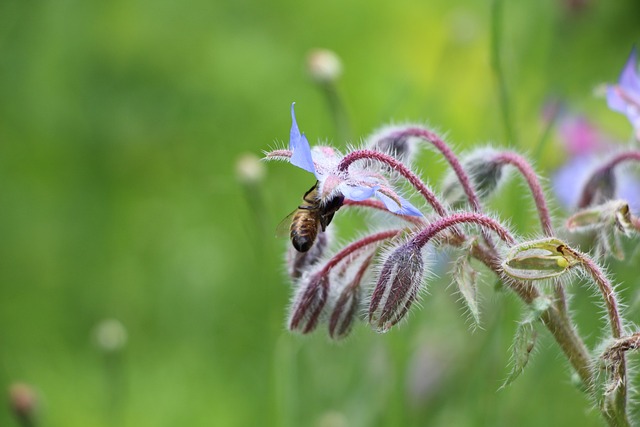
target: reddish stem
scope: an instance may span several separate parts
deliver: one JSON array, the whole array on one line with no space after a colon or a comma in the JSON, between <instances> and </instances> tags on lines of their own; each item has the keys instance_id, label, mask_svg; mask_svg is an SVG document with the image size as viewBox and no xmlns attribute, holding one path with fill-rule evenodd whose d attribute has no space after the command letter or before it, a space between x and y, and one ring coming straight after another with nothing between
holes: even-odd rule
<instances>
[{"instance_id":1,"label":"reddish stem","mask_svg":"<svg viewBox=\"0 0 640 427\"><path fill-rule=\"evenodd\" d=\"M446 210L436 197L434 193L424 184L420 178L411 171L402 163L393 157L378 151L363 149L365 150L356 150L346 155L341 161L338 166L338 171L346 172L351 164L359 160L374 160L387 165L403 176L413 185L440 216L446 216Z\"/></svg>"},{"instance_id":2,"label":"reddish stem","mask_svg":"<svg viewBox=\"0 0 640 427\"><path fill-rule=\"evenodd\" d=\"M584 187L580 196L579 207L585 207L591 204L592 200L592 195L588 194L591 190L589 183L601 177L606 177L610 175L615 167L624 162L629 161L633 161L640 162L640 151L636 150L631 150L618 153L601 166L593 171L587 180L588 184Z\"/></svg>"},{"instance_id":3,"label":"reddish stem","mask_svg":"<svg viewBox=\"0 0 640 427\"><path fill-rule=\"evenodd\" d=\"M505 242L509 245L515 245L515 240L511 233L499 223L486 215L477 213L466 212L464 213L454 214L437 220L431 223L413 238L412 243L422 247L427 243L437 234L447 228L463 223L474 223L479 225L484 229L488 229L493 231Z\"/></svg>"},{"instance_id":4,"label":"reddish stem","mask_svg":"<svg viewBox=\"0 0 640 427\"><path fill-rule=\"evenodd\" d=\"M389 230L370 235L348 245L331 258L323 268L319 274L326 274L341 261L341 260L355 252L369 245L378 243L378 242L392 238L399 234L403 230L397 229Z\"/></svg>"},{"instance_id":5,"label":"reddish stem","mask_svg":"<svg viewBox=\"0 0 640 427\"><path fill-rule=\"evenodd\" d=\"M389 137L395 139L411 137L417 137L433 144L438 149L448 162L455 173L474 211L480 212L482 210L479 199L472 186L469 177L462 167L457 157L447 144L433 132L423 128L414 127L411 127L391 133Z\"/></svg>"},{"instance_id":6,"label":"reddish stem","mask_svg":"<svg viewBox=\"0 0 640 427\"><path fill-rule=\"evenodd\" d=\"M521 156L512 152L500 152L493 160L505 164L510 164L518 169L527 182L532 193L539 216L542 229L544 234L550 237L554 235L554 232L549 212L541 185L537 176L530 164Z\"/></svg>"}]
</instances>

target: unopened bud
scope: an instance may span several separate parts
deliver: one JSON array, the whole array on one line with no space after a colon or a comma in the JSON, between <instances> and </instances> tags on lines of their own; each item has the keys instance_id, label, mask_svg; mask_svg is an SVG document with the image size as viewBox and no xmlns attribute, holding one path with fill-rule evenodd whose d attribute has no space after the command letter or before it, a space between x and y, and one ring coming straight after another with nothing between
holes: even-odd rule
<instances>
[{"instance_id":1,"label":"unopened bud","mask_svg":"<svg viewBox=\"0 0 640 427\"><path fill-rule=\"evenodd\" d=\"M127 337L127 332L123 324L119 321L115 319L105 319L97 324L94 330L94 338L97 345L100 349L108 353L116 352L122 349L126 345Z\"/></svg>"},{"instance_id":2,"label":"unopened bud","mask_svg":"<svg viewBox=\"0 0 640 427\"><path fill-rule=\"evenodd\" d=\"M329 289L329 279L327 273L321 272L312 274L305 280L303 280L295 296L291 311L289 322L289 329L293 331L298 331L304 334L311 332L315 329L320 319L320 317L327 302Z\"/></svg>"},{"instance_id":3,"label":"unopened bud","mask_svg":"<svg viewBox=\"0 0 640 427\"><path fill-rule=\"evenodd\" d=\"M412 136L404 132L408 127L392 126L387 126L378 130L368 137L367 148L388 154L400 161L404 163L411 163L415 151L415 143L411 143Z\"/></svg>"},{"instance_id":4,"label":"unopened bud","mask_svg":"<svg viewBox=\"0 0 640 427\"><path fill-rule=\"evenodd\" d=\"M486 199L498 188L502 181L503 175L503 163L495 160L494 159L499 152L491 148L481 148L470 153L463 158L461 162L463 170L466 172L476 193L480 199ZM444 180L443 189L443 195L446 201L452 206L457 208L462 206L467 200L466 195L460 183L458 177L450 170Z\"/></svg>"},{"instance_id":5,"label":"unopened bud","mask_svg":"<svg viewBox=\"0 0 640 427\"><path fill-rule=\"evenodd\" d=\"M236 165L236 176L239 181L244 184L252 184L257 183L263 180L266 174L266 169L264 165L256 155L252 153L244 153L237 158Z\"/></svg>"},{"instance_id":6,"label":"unopened bud","mask_svg":"<svg viewBox=\"0 0 640 427\"><path fill-rule=\"evenodd\" d=\"M569 232L583 232L598 229L615 227L626 235L630 233L633 228L632 225L629 207L628 203L622 200L614 200L603 204L578 211L567 220L566 226Z\"/></svg>"},{"instance_id":7,"label":"unopened bud","mask_svg":"<svg viewBox=\"0 0 640 427\"><path fill-rule=\"evenodd\" d=\"M314 49L308 54L307 61L307 69L311 77L318 83L331 83L336 81L342 74L342 62L335 52L327 49Z\"/></svg>"},{"instance_id":8,"label":"unopened bud","mask_svg":"<svg viewBox=\"0 0 640 427\"><path fill-rule=\"evenodd\" d=\"M13 383L9 389L9 397L11 409L22 425L34 425L38 403L37 393L32 389L32 387L24 383Z\"/></svg>"},{"instance_id":9,"label":"unopened bud","mask_svg":"<svg viewBox=\"0 0 640 427\"><path fill-rule=\"evenodd\" d=\"M424 273L424 263L420 247L409 243L399 247L391 253L384 263L371 299L369 310L369 322L378 332L386 332L405 316L413 302L417 299Z\"/></svg>"},{"instance_id":10,"label":"unopened bud","mask_svg":"<svg viewBox=\"0 0 640 427\"><path fill-rule=\"evenodd\" d=\"M305 271L309 270L319 259L321 259L327 248L331 239L331 233L332 227L328 227L325 232L320 232L317 237L316 240L309 250L305 252L301 252L294 248L293 245L288 244L287 257L287 262L286 262L288 274L294 281L299 279Z\"/></svg>"},{"instance_id":11,"label":"unopened bud","mask_svg":"<svg viewBox=\"0 0 640 427\"><path fill-rule=\"evenodd\" d=\"M526 280L538 280L550 278L561 275L581 261L575 256L575 252L571 249L563 242L555 238L547 238L539 240L523 243L512 247L506 257L502 264L503 271L508 275L517 279Z\"/></svg>"},{"instance_id":12,"label":"unopened bud","mask_svg":"<svg viewBox=\"0 0 640 427\"><path fill-rule=\"evenodd\" d=\"M583 187L578 203L578 208L584 208L604 203L614 198L616 193L617 182L613 168L603 168L605 169L600 169L593 173Z\"/></svg>"}]
</instances>

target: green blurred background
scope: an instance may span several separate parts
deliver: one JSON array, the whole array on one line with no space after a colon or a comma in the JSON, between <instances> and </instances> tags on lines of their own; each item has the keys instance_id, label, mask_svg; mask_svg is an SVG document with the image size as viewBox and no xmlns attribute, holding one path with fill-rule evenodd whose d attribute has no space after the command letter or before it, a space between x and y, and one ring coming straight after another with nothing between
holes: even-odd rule
<instances>
[{"instance_id":1,"label":"green blurred background","mask_svg":"<svg viewBox=\"0 0 640 427\"><path fill-rule=\"evenodd\" d=\"M313 143L319 138L344 148L390 120L424 121L441 130L458 149L489 141L533 152L544 130L540 109L550 96L561 97L571 109L584 114L623 141L631 132L624 117L607 110L605 101L593 96L594 86L616 79L632 45L640 40L640 3L633 1L546 0L504 5L501 50L517 141L506 141L491 61L491 2L482 1L335 1L316 2L239 0L29 1L0 1L0 385L6 403L0 405L0 426L17 425L6 402L8 386L18 381L30 384L39 396L39 426L477 426L600 425L598 415L571 381L566 362L547 333L542 331L535 356L523 375L507 390L498 390L508 373L509 347L522 307L514 297L494 290L490 275L483 288L482 328L474 330L445 272L404 326L380 336L360 324L346 342L332 343L323 329L308 337L290 335L284 325L291 292L281 264L286 241L274 239L273 230L314 180L309 175L286 164L268 164L265 180L250 186L239 183L234 169L241 153L255 153L288 141L290 102L297 101L298 121ZM332 48L342 58L345 71L338 85L350 119L350 141L339 139L324 95L305 73L305 55L314 47ZM536 233L536 219L517 182L491 205L524 234ZM576 284L572 306L590 345L598 344L602 313L590 291ZM639 285L636 258L610 267L618 281L624 281L623 299L631 306L628 319L640 323L634 303ZM117 319L126 329L127 341L122 349L105 353L95 342L96 327L105 319ZM557 137L550 138L537 166L545 176L564 161ZM434 153L421 156L419 166L436 189L445 167ZM346 237L358 232L358 220L347 214L335 221Z\"/></svg>"}]
</instances>

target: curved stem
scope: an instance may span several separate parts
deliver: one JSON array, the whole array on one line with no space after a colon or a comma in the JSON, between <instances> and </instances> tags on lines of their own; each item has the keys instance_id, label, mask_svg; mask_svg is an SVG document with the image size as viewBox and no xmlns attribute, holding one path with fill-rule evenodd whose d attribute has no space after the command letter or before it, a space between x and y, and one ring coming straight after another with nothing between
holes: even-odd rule
<instances>
[{"instance_id":1,"label":"curved stem","mask_svg":"<svg viewBox=\"0 0 640 427\"><path fill-rule=\"evenodd\" d=\"M540 220L541 226L544 234L549 237L553 236L554 232L549 212L543 190L538 178L532 167L524 157L512 152L501 152L494 157L494 161L505 164L510 164L518 169L526 181L530 189L534 199Z\"/></svg>"},{"instance_id":2,"label":"curved stem","mask_svg":"<svg viewBox=\"0 0 640 427\"><path fill-rule=\"evenodd\" d=\"M446 216L446 210L434 194L421 179L410 170L402 163L393 157L378 151L364 149L362 150L356 150L346 155L341 161L338 166L338 171L346 172L351 164L359 160L373 160L387 165L406 178L409 183L419 192L434 209L439 216Z\"/></svg>"},{"instance_id":3,"label":"curved stem","mask_svg":"<svg viewBox=\"0 0 640 427\"><path fill-rule=\"evenodd\" d=\"M509 164L517 168L526 181L533 196L538 213L542 230L545 235L550 237L555 234L543 190L539 180L535 172L530 164L524 157L512 152L501 152L493 160L500 163ZM564 289L561 283L557 279L554 283L554 292L559 311L568 319L569 317L567 306L567 301Z\"/></svg>"},{"instance_id":4,"label":"curved stem","mask_svg":"<svg viewBox=\"0 0 640 427\"><path fill-rule=\"evenodd\" d=\"M461 163L455 154L445 142L435 133L426 129L418 127L410 127L392 132L389 136L390 138L399 139L410 137L417 137L429 142L438 149L450 165L457 177L474 211L480 212L482 209L479 199L472 186L469 177L462 167Z\"/></svg>"},{"instance_id":5,"label":"curved stem","mask_svg":"<svg viewBox=\"0 0 640 427\"><path fill-rule=\"evenodd\" d=\"M582 265L587 271L597 285L603 297L606 306L613 338L622 338L623 327L617 300L613 287L603 272L591 258L584 254L571 250L572 255L579 259ZM604 408L603 414L612 425L628 425L626 418L627 385L626 382L626 363L625 354L621 353L617 364L614 369L613 374L617 381L618 386L615 390L615 394L612 408Z\"/></svg>"},{"instance_id":6,"label":"curved stem","mask_svg":"<svg viewBox=\"0 0 640 427\"><path fill-rule=\"evenodd\" d=\"M389 135L390 138L399 139L409 137L417 137L429 142L440 151L443 156L447 161L456 175L474 212L482 212L483 209L478 196L472 186L469 176L463 168L458 158L446 143L435 133L423 128L415 127L409 127L402 130L396 131ZM488 234L483 230L483 237L489 247L495 252L495 246Z\"/></svg>"},{"instance_id":7,"label":"curved stem","mask_svg":"<svg viewBox=\"0 0 640 427\"><path fill-rule=\"evenodd\" d=\"M593 383L593 374L591 370L591 361L588 350L567 316L558 308L553 306L542 314L541 319L556 341L587 388L591 387ZM482 262L489 268L512 290L529 306L540 294L537 289L530 283L511 279L502 273L500 262L479 245L472 245L472 255Z\"/></svg>"},{"instance_id":8,"label":"curved stem","mask_svg":"<svg viewBox=\"0 0 640 427\"><path fill-rule=\"evenodd\" d=\"M611 180L614 168L620 164L627 161L635 161L640 162L640 151L636 150L631 150L618 153L601 166L593 171L586 181L584 186L580 195L578 206L582 208L592 205L594 193L594 187L597 187L598 183L607 180Z\"/></svg>"},{"instance_id":9,"label":"curved stem","mask_svg":"<svg viewBox=\"0 0 640 427\"><path fill-rule=\"evenodd\" d=\"M329 272L334 267L342 260L353 253L369 245L376 244L380 242L394 237L399 234L402 230L398 229L394 229L381 232L367 236L348 245L332 257L321 270L320 274L324 274Z\"/></svg>"},{"instance_id":10,"label":"curved stem","mask_svg":"<svg viewBox=\"0 0 640 427\"><path fill-rule=\"evenodd\" d=\"M509 245L515 245L515 240L511 233L499 223L486 215L477 213L466 212L451 215L437 220L429 224L412 239L413 244L422 247L437 234L445 229L452 227L458 224L467 223L474 223L486 229L494 231L503 241Z\"/></svg>"}]
</instances>

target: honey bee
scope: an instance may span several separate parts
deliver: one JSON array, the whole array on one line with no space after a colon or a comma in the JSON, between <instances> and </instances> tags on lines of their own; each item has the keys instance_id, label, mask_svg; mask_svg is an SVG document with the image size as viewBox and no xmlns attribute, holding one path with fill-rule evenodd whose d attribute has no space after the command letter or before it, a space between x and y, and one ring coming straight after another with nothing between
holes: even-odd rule
<instances>
[{"instance_id":1,"label":"honey bee","mask_svg":"<svg viewBox=\"0 0 640 427\"><path fill-rule=\"evenodd\" d=\"M342 205L344 200L344 196L340 195L334 197L325 203L322 203L318 194L318 181L303 195L303 203L280 223L278 227L278 234L289 225L288 230L291 241L295 249L299 252L307 252L313 245L319 232L324 232L326 228L332 220L335 213Z\"/></svg>"}]
</instances>

